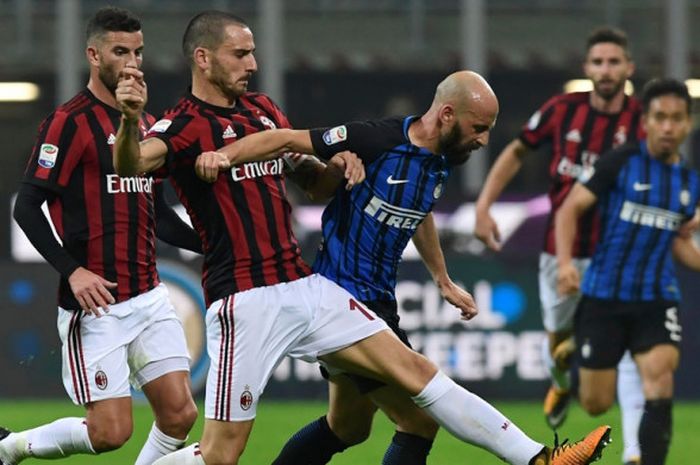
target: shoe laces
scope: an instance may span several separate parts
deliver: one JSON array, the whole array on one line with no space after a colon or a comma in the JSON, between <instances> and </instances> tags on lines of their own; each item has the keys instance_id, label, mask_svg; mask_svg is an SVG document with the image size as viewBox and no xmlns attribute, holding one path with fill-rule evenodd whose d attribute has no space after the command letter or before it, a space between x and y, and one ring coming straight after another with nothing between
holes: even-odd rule
<instances>
[{"instance_id":1,"label":"shoe laces","mask_svg":"<svg viewBox=\"0 0 700 465\"><path fill-rule=\"evenodd\" d=\"M559 440L558 432L554 432L555 439L554 440L554 446L552 450L552 457L557 456L563 453L567 450L574 446L575 444L570 443L568 438L564 440L560 445Z\"/></svg>"}]
</instances>

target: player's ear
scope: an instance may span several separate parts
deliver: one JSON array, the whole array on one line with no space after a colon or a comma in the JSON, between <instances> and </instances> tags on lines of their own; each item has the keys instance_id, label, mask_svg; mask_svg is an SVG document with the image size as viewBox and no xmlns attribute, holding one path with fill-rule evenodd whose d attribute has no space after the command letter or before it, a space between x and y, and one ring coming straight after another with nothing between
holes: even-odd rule
<instances>
[{"instance_id":1,"label":"player's ear","mask_svg":"<svg viewBox=\"0 0 700 465\"><path fill-rule=\"evenodd\" d=\"M86 54L87 59L90 64L94 66L99 66L99 52L96 46L94 45L88 45L85 52Z\"/></svg>"},{"instance_id":2,"label":"player's ear","mask_svg":"<svg viewBox=\"0 0 700 465\"><path fill-rule=\"evenodd\" d=\"M202 47L197 47L193 52L193 58L195 65L199 68L204 71L209 69L210 65L209 55L209 51Z\"/></svg>"},{"instance_id":3,"label":"player's ear","mask_svg":"<svg viewBox=\"0 0 700 465\"><path fill-rule=\"evenodd\" d=\"M442 105L438 111L438 117L442 125L450 126L454 121L456 117L455 112L455 107L451 104L447 103Z\"/></svg>"}]
</instances>

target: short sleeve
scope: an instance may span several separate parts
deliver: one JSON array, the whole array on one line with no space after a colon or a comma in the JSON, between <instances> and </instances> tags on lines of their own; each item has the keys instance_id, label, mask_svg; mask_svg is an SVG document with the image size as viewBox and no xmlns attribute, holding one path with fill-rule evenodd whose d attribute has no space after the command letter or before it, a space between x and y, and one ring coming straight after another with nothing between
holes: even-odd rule
<instances>
[{"instance_id":1,"label":"short sleeve","mask_svg":"<svg viewBox=\"0 0 700 465\"><path fill-rule=\"evenodd\" d=\"M639 151L634 148L638 148L638 144L630 145L629 144L618 149L614 149L610 152L601 156L596 162L593 167L594 171L590 178L584 183L585 187L598 197L602 196L611 190L614 185L623 166L632 154Z\"/></svg>"},{"instance_id":2,"label":"short sleeve","mask_svg":"<svg viewBox=\"0 0 700 465\"><path fill-rule=\"evenodd\" d=\"M37 139L25 171L24 181L59 193L65 188L69 181L73 172L80 161L84 151L85 145L78 129L78 125L73 116L61 111L56 111L43 121L39 129Z\"/></svg>"},{"instance_id":3,"label":"short sleeve","mask_svg":"<svg viewBox=\"0 0 700 465\"><path fill-rule=\"evenodd\" d=\"M146 134L144 140L155 138L162 140L166 145L168 151L164 165L153 173L156 177L165 177L167 174L185 164L193 164L196 157L190 149L197 144L200 131L195 126L200 119L195 118L191 115L178 113L168 114L166 113L163 117L152 125ZM205 127L200 130L207 130Z\"/></svg>"},{"instance_id":4,"label":"short sleeve","mask_svg":"<svg viewBox=\"0 0 700 465\"><path fill-rule=\"evenodd\" d=\"M521 130L519 137L522 142L527 146L531 148L536 148L542 145L546 142L552 139L554 132L554 119L553 117L559 97L555 96L550 99L535 112L531 116Z\"/></svg>"},{"instance_id":5,"label":"short sleeve","mask_svg":"<svg viewBox=\"0 0 700 465\"><path fill-rule=\"evenodd\" d=\"M340 126L312 129L310 135L315 154L324 159L329 159L335 154L347 150L356 153L360 159L367 163L372 162L385 151L402 143L408 143L403 134L401 122L396 120L384 120L378 121L351 122Z\"/></svg>"}]
</instances>

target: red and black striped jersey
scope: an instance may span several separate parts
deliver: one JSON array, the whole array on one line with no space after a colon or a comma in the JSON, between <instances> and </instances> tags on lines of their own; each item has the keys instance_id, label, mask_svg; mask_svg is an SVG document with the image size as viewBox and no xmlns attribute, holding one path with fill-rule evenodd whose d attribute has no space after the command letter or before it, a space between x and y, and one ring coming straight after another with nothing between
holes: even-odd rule
<instances>
[{"instance_id":1,"label":"red and black striped jersey","mask_svg":"<svg viewBox=\"0 0 700 465\"><path fill-rule=\"evenodd\" d=\"M56 193L48 203L51 220L65 248L80 265L118 285L112 292L118 303L152 289L159 283L155 260L155 230L153 188L154 179L147 177L120 178L114 171L112 160L112 148L122 113L97 99L89 90L85 89L69 101L58 108L41 123L35 146L25 171L24 181ZM79 305L72 293L66 277L61 277L59 292L59 305L66 309L80 309ZM155 119L149 115L143 115L141 127L143 135Z\"/></svg>"},{"instance_id":2,"label":"red and black striped jersey","mask_svg":"<svg viewBox=\"0 0 700 465\"><path fill-rule=\"evenodd\" d=\"M590 92L578 92L558 95L550 99L532 115L520 133L520 139L527 147L536 148L546 143L551 144L551 160L549 164L550 187L548 192L551 205L544 242L544 251L555 255L554 217L558 209L577 180L584 182L593 174L593 165L600 156L611 149L627 142L639 140L644 135L640 120L642 110L640 102L632 97L625 97L623 108L619 113L610 114L599 112L590 105ZM580 219L572 253L576 257L591 257L599 235L600 220L596 209L590 209Z\"/></svg>"},{"instance_id":3,"label":"red and black striped jersey","mask_svg":"<svg viewBox=\"0 0 700 465\"><path fill-rule=\"evenodd\" d=\"M267 161L246 163L221 173L216 181L210 184L199 179L194 171L194 162L200 153L216 149L252 133L277 127L290 127L287 117L265 94L247 93L239 99L233 108L218 107L200 100L188 93L151 128L146 137L158 137L169 147L165 165L157 173L162 176L168 175L202 240L204 255L203 276L202 280L207 304L231 294L253 288L291 281L310 274L310 268L301 258L299 245L292 231L291 207L287 199L285 181L286 157Z\"/></svg>"}]
</instances>

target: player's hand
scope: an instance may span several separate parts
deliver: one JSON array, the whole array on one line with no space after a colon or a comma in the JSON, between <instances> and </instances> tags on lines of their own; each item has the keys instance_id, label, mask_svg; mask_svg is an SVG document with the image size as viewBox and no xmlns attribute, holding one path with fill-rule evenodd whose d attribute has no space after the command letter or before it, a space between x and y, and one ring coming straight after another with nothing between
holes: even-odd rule
<instances>
[{"instance_id":1,"label":"player's hand","mask_svg":"<svg viewBox=\"0 0 700 465\"><path fill-rule=\"evenodd\" d=\"M139 119L147 101L147 86L143 79L143 72L135 67L127 65L121 72L115 93L117 104L124 117L131 120L135 120Z\"/></svg>"},{"instance_id":2,"label":"player's hand","mask_svg":"<svg viewBox=\"0 0 700 465\"><path fill-rule=\"evenodd\" d=\"M475 237L485 244L490 249L494 251L501 251L501 235L497 224L490 214L488 210L484 211L477 209L476 214L475 228L474 233Z\"/></svg>"},{"instance_id":3,"label":"player's hand","mask_svg":"<svg viewBox=\"0 0 700 465\"><path fill-rule=\"evenodd\" d=\"M461 313L461 319L466 321L470 320L478 314L478 310L475 302L471 294L457 285L448 277L443 283L437 283L442 296L445 300L459 309Z\"/></svg>"},{"instance_id":4,"label":"player's hand","mask_svg":"<svg viewBox=\"0 0 700 465\"><path fill-rule=\"evenodd\" d=\"M578 270L573 264L569 263L569 264L559 266L558 271L557 290L560 295L574 295L578 293L580 289L580 278Z\"/></svg>"},{"instance_id":5,"label":"player's hand","mask_svg":"<svg viewBox=\"0 0 700 465\"><path fill-rule=\"evenodd\" d=\"M678 231L678 235L683 238L691 238L694 232L697 231L700 226L700 215L696 214L691 220L684 222L681 226Z\"/></svg>"},{"instance_id":6,"label":"player's hand","mask_svg":"<svg viewBox=\"0 0 700 465\"><path fill-rule=\"evenodd\" d=\"M83 267L79 267L69 276L68 281L72 291L83 311L88 314L92 314L97 317L101 317L100 308L104 314L109 312L109 305L115 303L115 300L108 290L117 287L117 283L111 282L92 272Z\"/></svg>"},{"instance_id":7,"label":"player's hand","mask_svg":"<svg viewBox=\"0 0 700 465\"><path fill-rule=\"evenodd\" d=\"M195 170L198 177L207 182L211 183L215 182L218 177L220 171L230 169L231 164L224 153L213 151L204 152L198 156L195 162Z\"/></svg>"},{"instance_id":8,"label":"player's hand","mask_svg":"<svg viewBox=\"0 0 700 465\"><path fill-rule=\"evenodd\" d=\"M336 154L328 161L329 168L338 170L343 173L346 182L345 190L349 190L356 185L364 181L365 177L365 170L362 161L355 153L348 151L344 151Z\"/></svg>"}]
</instances>

